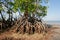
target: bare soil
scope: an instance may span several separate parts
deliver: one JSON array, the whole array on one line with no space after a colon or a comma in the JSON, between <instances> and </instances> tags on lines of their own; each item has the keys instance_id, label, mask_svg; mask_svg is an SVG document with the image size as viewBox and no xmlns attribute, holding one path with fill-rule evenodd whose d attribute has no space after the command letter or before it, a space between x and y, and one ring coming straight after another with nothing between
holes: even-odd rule
<instances>
[{"instance_id":1,"label":"bare soil","mask_svg":"<svg viewBox=\"0 0 60 40\"><path fill-rule=\"evenodd\" d=\"M8 31L1 34L0 35L0 40L60 40L60 27L54 25L53 27L46 29L47 31L47 33L42 33L38 34L40 33L30 34L30 35L26 33L24 34L15 33L11 32Z\"/></svg>"}]
</instances>

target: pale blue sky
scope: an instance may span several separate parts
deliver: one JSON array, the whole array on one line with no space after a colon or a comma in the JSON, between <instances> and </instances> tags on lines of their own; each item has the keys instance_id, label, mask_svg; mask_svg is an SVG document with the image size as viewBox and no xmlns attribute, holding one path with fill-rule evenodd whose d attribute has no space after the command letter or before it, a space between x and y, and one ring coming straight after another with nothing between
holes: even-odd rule
<instances>
[{"instance_id":1,"label":"pale blue sky","mask_svg":"<svg viewBox=\"0 0 60 40\"><path fill-rule=\"evenodd\" d=\"M49 0L48 6L49 5L47 16L43 19L45 20L50 21L60 21L60 0Z\"/></svg>"}]
</instances>

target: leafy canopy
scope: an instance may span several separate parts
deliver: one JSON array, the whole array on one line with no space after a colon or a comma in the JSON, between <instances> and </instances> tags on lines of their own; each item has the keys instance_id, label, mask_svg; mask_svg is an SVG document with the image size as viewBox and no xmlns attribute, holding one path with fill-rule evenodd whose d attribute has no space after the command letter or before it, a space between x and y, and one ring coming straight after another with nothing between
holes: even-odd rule
<instances>
[{"instance_id":1,"label":"leafy canopy","mask_svg":"<svg viewBox=\"0 0 60 40\"><path fill-rule=\"evenodd\" d=\"M28 13L33 13L34 12L38 14L38 16L45 16L47 12L47 6L42 6L40 3L42 3L44 0L14 0L15 2L13 9L14 11L17 11L18 10L18 8L21 10L21 12L25 12L26 9L28 11ZM47 0L44 1L47 2ZM39 10L39 11L36 10ZM40 11L40 12L39 12Z\"/></svg>"},{"instance_id":2,"label":"leafy canopy","mask_svg":"<svg viewBox=\"0 0 60 40\"><path fill-rule=\"evenodd\" d=\"M13 0L15 2L12 2L12 0L9 1L10 0L5 0L6 2L7 3L11 6L13 6L9 8L8 6L8 8L13 11L16 12L17 12L19 8L21 12L25 12L27 10L28 13L34 13L34 11L37 15L38 13L38 16L45 16L47 12L47 6L44 6L40 3L47 2L47 0ZM2 10L2 6L0 6L0 10ZM0 3L1 5L1 1Z\"/></svg>"}]
</instances>

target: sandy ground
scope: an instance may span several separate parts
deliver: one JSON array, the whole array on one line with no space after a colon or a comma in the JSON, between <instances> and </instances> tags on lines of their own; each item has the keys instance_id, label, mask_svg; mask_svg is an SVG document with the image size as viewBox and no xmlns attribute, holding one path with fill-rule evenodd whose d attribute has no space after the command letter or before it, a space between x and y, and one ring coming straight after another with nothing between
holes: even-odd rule
<instances>
[{"instance_id":1,"label":"sandy ground","mask_svg":"<svg viewBox=\"0 0 60 40\"><path fill-rule=\"evenodd\" d=\"M51 29L47 34L44 39L45 40L60 40L60 25L58 25L54 24L54 26L53 24ZM55 29L54 30L54 28L55 28Z\"/></svg>"},{"instance_id":2,"label":"sandy ground","mask_svg":"<svg viewBox=\"0 0 60 40\"><path fill-rule=\"evenodd\" d=\"M21 34L8 32L1 34L0 35L0 40L60 40L60 25L51 25L52 27L48 29L48 32L47 33L43 33L39 34L38 33L32 34L30 35L26 33L27 34Z\"/></svg>"}]
</instances>

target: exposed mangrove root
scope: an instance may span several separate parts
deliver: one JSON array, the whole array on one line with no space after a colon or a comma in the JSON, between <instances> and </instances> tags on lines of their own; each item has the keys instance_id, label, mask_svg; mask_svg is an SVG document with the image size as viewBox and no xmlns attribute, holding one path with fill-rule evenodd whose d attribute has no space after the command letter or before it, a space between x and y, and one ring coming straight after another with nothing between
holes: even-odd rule
<instances>
[{"instance_id":1,"label":"exposed mangrove root","mask_svg":"<svg viewBox=\"0 0 60 40\"><path fill-rule=\"evenodd\" d=\"M2 31L2 23L0 21L0 28L1 30L0 31Z\"/></svg>"},{"instance_id":2,"label":"exposed mangrove root","mask_svg":"<svg viewBox=\"0 0 60 40\"><path fill-rule=\"evenodd\" d=\"M32 24L31 21L33 20L33 18L30 22L28 18L27 20L25 17L21 17L23 18L19 18L21 19L19 20L15 23L15 25L9 30L16 33L24 34L25 33L32 34L37 33L41 33L47 31L45 29L45 25L41 22L39 22L35 20L34 21Z\"/></svg>"},{"instance_id":3,"label":"exposed mangrove root","mask_svg":"<svg viewBox=\"0 0 60 40\"><path fill-rule=\"evenodd\" d=\"M24 17L22 17L16 21L15 20L15 24L9 28L8 25L4 24L8 27L7 31L9 29L10 32L18 33L22 34L26 33L31 34L38 33L42 33L46 31L46 26L41 22L43 21L39 21L35 19L32 17L27 18L23 16ZM5 26L1 25L5 23L0 23L0 31L3 30L3 26L5 29Z\"/></svg>"}]
</instances>

